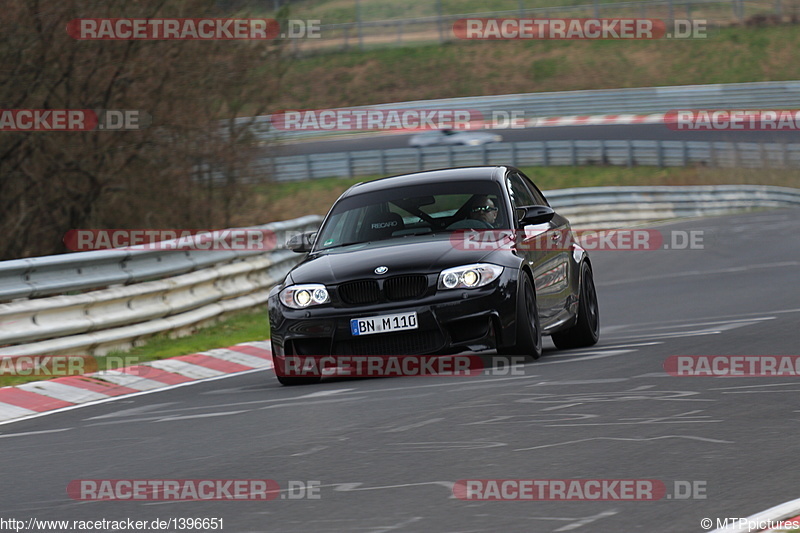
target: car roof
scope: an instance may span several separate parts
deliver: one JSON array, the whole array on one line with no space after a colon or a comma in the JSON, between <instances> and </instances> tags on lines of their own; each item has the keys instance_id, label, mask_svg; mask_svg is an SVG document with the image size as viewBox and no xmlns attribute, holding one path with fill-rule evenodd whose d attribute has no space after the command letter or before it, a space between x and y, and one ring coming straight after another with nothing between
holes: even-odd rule
<instances>
[{"instance_id":1,"label":"car roof","mask_svg":"<svg viewBox=\"0 0 800 533\"><path fill-rule=\"evenodd\" d=\"M456 183L466 181L501 181L508 170L517 170L511 166L478 166L454 168L425 171L382 178L354 185L344 193L341 197L371 192L397 187L421 185L433 182L443 183L450 182Z\"/></svg>"}]
</instances>

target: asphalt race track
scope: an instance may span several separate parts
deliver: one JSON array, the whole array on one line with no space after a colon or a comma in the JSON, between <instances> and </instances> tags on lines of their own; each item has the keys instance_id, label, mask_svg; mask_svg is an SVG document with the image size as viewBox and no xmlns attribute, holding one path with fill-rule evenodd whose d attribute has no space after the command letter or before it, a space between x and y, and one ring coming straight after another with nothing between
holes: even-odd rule
<instances>
[{"instance_id":1,"label":"asphalt race track","mask_svg":"<svg viewBox=\"0 0 800 533\"><path fill-rule=\"evenodd\" d=\"M1 518L90 520L223 517L226 532L348 533L353 532L682 532L701 531L700 519L746 516L800 496L796 475L800 385L795 378L720 378L668 376L661 366L670 355L800 355L800 210L775 210L660 225L662 232L703 230L703 250L609 251L592 253L601 307L602 341L594 348L558 353L547 340L545 357L518 367L517 375L329 380L313 387L280 387L270 371L259 371L86 407L0 426ZM290 481L320 481L319 499L291 499L287 490L273 501L113 502L74 501L66 495L67 483L77 479L273 479L285 490ZM459 479L654 479L663 481L672 497L654 501L463 501L453 497L452 484ZM704 499L678 499L674 482L689 481L704 489Z\"/></svg>"},{"instance_id":2,"label":"asphalt race track","mask_svg":"<svg viewBox=\"0 0 800 533\"><path fill-rule=\"evenodd\" d=\"M734 131L730 130L706 131L675 131L662 124L640 124L638 125L603 125L544 127L517 129L499 129L490 131L500 134L505 142L540 141L599 140L643 140L765 142L795 143L800 141L800 131ZM280 156L397 148L408 148L409 134L391 134L389 135L363 135L341 139L336 139L280 144L273 149L276 156Z\"/></svg>"}]
</instances>

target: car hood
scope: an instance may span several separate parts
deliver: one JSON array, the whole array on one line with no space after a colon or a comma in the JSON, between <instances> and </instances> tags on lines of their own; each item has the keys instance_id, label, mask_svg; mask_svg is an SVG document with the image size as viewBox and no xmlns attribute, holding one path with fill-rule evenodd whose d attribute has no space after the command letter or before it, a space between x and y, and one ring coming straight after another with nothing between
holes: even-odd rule
<instances>
[{"instance_id":1,"label":"car hood","mask_svg":"<svg viewBox=\"0 0 800 533\"><path fill-rule=\"evenodd\" d=\"M462 250L452 243L448 236L444 235L432 240L406 242L406 239L418 239L418 237L395 238L388 240L349 246L311 254L301 263L292 270L290 275L292 283L315 283L334 284L349 280L387 277L407 273L435 273L450 267L479 262L496 252L484 250ZM388 271L381 275L375 274L375 269L380 266L388 267Z\"/></svg>"}]
</instances>

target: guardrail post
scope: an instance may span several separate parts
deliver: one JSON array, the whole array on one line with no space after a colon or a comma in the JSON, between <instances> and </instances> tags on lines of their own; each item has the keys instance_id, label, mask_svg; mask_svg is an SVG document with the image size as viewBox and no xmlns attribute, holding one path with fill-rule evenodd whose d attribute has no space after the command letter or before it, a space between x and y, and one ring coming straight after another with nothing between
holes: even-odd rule
<instances>
[{"instance_id":1,"label":"guardrail post","mask_svg":"<svg viewBox=\"0 0 800 533\"><path fill-rule=\"evenodd\" d=\"M397 36L397 40L398 44L402 43L402 36L404 23L402 21L397 24L398 29Z\"/></svg>"},{"instance_id":2,"label":"guardrail post","mask_svg":"<svg viewBox=\"0 0 800 533\"><path fill-rule=\"evenodd\" d=\"M543 166L549 166L549 158L548 145L548 141L543 141L542 157L543 161Z\"/></svg>"},{"instance_id":3,"label":"guardrail post","mask_svg":"<svg viewBox=\"0 0 800 533\"><path fill-rule=\"evenodd\" d=\"M712 167L717 167L719 166L717 154L716 144L713 140L709 143L710 155L710 163Z\"/></svg>"},{"instance_id":4,"label":"guardrail post","mask_svg":"<svg viewBox=\"0 0 800 533\"><path fill-rule=\"evenodd\" d=\"M510 142L510 156L511 164L514 166L518 166L517 159L517 155L516 142L512 142L511 144Z\"/></svg>"},{"instance_id":5,"label":"guardrail post","mask_svg":"<svg viewBox=\"0 0 800 533\"><path fill-rule=\"evenodd\" d=\"M272 182L276 181L276 170L275 157L270 157L269 160L269 176L267 180L268 181Z\"/></svg>"},{"instance_id":6,"label":"guardrail post","mask_svg":"<svg viewBox=\"0 0 800 533\"><path fill-rule=\"evenodd\" d=\"M782 165L784 169L788 169L789 167L788 155L787 144L782 142L781 147L782 161Z\"/></svg>"},{"instance_id":7,"label":"guardrail post","mask_svg":"<svg viewBox=\"0 0 800 533\"><path fill-rule=\"evenodd\" d=\"M627 140L627 165L630 169L633 165L633 148L631 140Z\"/></svg>"},{"instance_id":8,"label":"guardrail post","mask_svg":"<svg viewBox=\"0 0 800 533\"><path fill-rule=\"evenodd\" d=\"M379 161L379 170L381 175L384 176L387 174L386 169L386 162L385 151L380 149L379 154L380 152Z\"/></svg>"},{"instance_id":9,"label":"guardrail post","mask_svg":"<svg viewBox=\"0 0 800 533\"><path fill-rule=\"evenodd\" d=\"M760 143L759 144L759 150L761 165L762 168L769 168L769 166L767 162L766 154L766 150L763 142L762 142Z\"/></svg>"},{"instance_id":10,"label":"guardrail post","mask_svg":"<svg viewBox=\"0 0 800 533\"><path fill-rule=\"evenodd\" d=\"M305 157L306 171L307 175L307 179L313 179L313 171L311 161L310 154L306 154Z\"/></svg>"},{"instance_id":11,"label":"guardrail post","mask_svg":"<svg viewBox=\"0 0 800 533\"><path fill-rule=\"evenodd\" d=\"M484 165L488 165L487 149L487 145L486 143L481 145L482 151L482 164Z\"/></svg>"},{"instance_id":12,"label":"guardrail post","mask_svg":"<svg viewBox=\"0 0 800 533\"><path fill-rule=\"evenodd\" d=\"M345 157L347 172L347 174L349 178L353 178L354 177L353 172L353 167L352 152L347 152L345 153Z\"/></svg>"},{"instance_id":13,"label":"guardrail post","mask_svg":"<svg viewBox=\"0 0 800 533\"><path fill-rule=\"evenodd\" d=\"M360 0L356 0L356 12L358 40L359 44L359 48L362 52L364 50L363 29Z\"/></svg>"},{"instance_id":14,"label":"guardrail post","mask_svg":"<svg viewBox=\"0 0 800 533\"><path fill-rule=\"evenodd\" d=\"M448 166L452 167L454 166L453 151L453 145L447 145L448 153Z\"/></svg>"},{"instance_id":15,"label":"guardrail post","mask_svg":"<svg viewBox=\"0 0 800 533\"><path fill-rule=\"evenodd\" d=\"M436 0L437 19L437 23L439 38L440 43L444 42L443 16L442 15L442 5L441 0Z\"/></svg>"},{"instance_id":16,"label":"guardrail post","mask_svg":"<svg viewBox=\"0 0 800 533\"><path fill-rule=\"evenodd\" d=\"M572 138L570 141L570 155L571 165L573 166L577 166L577 159L576 146L575 142Z\"/></svg>"},{"instance_id":17,"label":"guardrail post","mask_svg":"<svg viewBox=\"0 0 800 533\"><path fill-rule=\"evenodd\" d=\"M416 155L417 167L417 171L421 171L423 170L422 159L422 148L418 146Z\"/></svg>"},{"instance_id":18,"label":"guardrail post","mask_svg":"<svg viewBox=\"0 0 800 533\"><path fill-rule=\"evenodd\" d=\"M686 141L681 141L682 157L682 166L687 167L689 162L688 159L688 145Z\"/></svg>"},{"instance_id":19,"label":"guardrail post","mask_svg":"<svg viewBox=\"0 0 800 533\"><path fill-rule=\"evenodd\" d=\"M741 167L741 159L737 142L732 142L733 145L734 159L736 169Z\"/></svg>"},{"instance_id":20,"label":"guardrail post","mask_svg":"<svg viewBox=\"0 0 800 533\"><path fill-rule=\"evenodd\" d=\"M657 140L657 161L658 167L662 168L664 167L664 163L663 144L661 140Z\"/></svg>"}]
</instances>

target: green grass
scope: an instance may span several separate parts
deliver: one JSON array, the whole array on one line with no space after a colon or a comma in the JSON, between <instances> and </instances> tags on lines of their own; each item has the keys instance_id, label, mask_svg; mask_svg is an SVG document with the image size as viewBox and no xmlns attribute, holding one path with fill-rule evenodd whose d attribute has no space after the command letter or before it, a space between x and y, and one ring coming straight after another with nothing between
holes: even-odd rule
<instances>
[{"instance_id":1,"label":"green grass","mask_svg":"<svg viewBox=\"0 0 800 533\"><path fill-rule=\"evenodd\" d=\"M137 347L126 353L114 352L107 355L88 358L84 367L85 372L115 368L122 366L130 366L144 362L191 354L250 341L266 340L269 336L269 326L266 307L259 308L232 314L214 325L198 330L190 336L178 338L170 338L168 334L155 335L145 345ZM53 378L61 376L7 376L0 376L0 386L16 385L32 381Z\"/></svg>"},{"instance_id":2,"label":"green grass","mask_svg":"<svg viewBox=\"0 0 800 533\"><path fill-rule=\"evenodd\" d=\"M797 25L786 24L777 26L724 28L706 39L688 40L616 41L463 41L429 45L319 54L296 59L287 73L285 86L292 88L275 109L308 109L366 105L389 102L485 95L634 87L789 80L800 79L800 62L796 61L796 52L800 47L800 32Z\"/></svg>"},{"instance_id":3,"label":"green grass","mask_svg":"<svg viewBox=\"0 0 800 533\"><path fill-rule=\"evenodd\" d=\"M683 184L689 182L703 181L704 177L708 181L717 181L718 173L713 172L697 174L693 169L676 168L638 167L633 168L619 167L566 167L524 167L520 169L538 185L541 190L552 190L579 187L653 185Z\"/></svg>"},{"instance_id":4,"label":"green grass","mask_svg":"<svg viewBox=\"0 0 800 533\"><path fill-rule=\"evenodd\" d=\"M653 185L706 185L751 184L800 187L797 172L789 170L763 169L756 171L749 169L718 169L702 167L679 168L592 166L576 167L561 166L557 167L528 167L522 169L543 191L575 187ZM331 178L255 186L247 196L248 202L240 208L237 226L260 224L266 221L291 219L310 214L324 215L340 194L355 183L375 179L382 176L366 176L358 178Z\"/></svg>"},{"instance_id":5,"label":"green grass","mask_svg":"<svg viewBox=\"0 0 800 533\"><path fill-rule=\"evenodd\" d=\"M441 0L437 3L433 0L358 0L361 21L366 21L434 17L440 13L446 15L498 12L511 12L505 16L517 17L520 9L531 9L549 7L587 5L591 6L593 2L589 0ZM291 2L290 7L291 18L318 19L324 24L332 24L354 22L359 18L357 0L311 0L303 2ZM591 16L592 7L581 11L586 16ZM615 2L615 0L599 0L598 5ZM264 3L264 9L271 10L273 2ZM714 10L730 12L728 5ZM620 7L616 7L612 14L619 14ZM695 11L699 11L703 6L695 6ZM637 9L635 15L641 13Z\"/></svg>"},{"instance_id":6,"label":"green grass","mask_svg":"<svg viewBox=\"0 0 800 533\"><path fill-rule=\"evenodd\" d=\"M263 340L269 338L269 325L266 307L263 306L234 314L209 327L201 329L190 336L174 339L165 334L154 337L144 345L133 349L124 355L130 357L136 357L143 361L155 360L195 353L212 349L225 347L244 342ZM117 353L111 355L121 355Z\"/></svg>"},{"instance_id":7,"label":"green grass","mask_svg":"<svg viewBox=\"0 0 800 533\"><path fill-rule=\"evenodd\" d=\"M541 189L548 190L577 187L652 185L692 185L755 184L800 187L800 182L796 171L790 170L768 169L755 173L750 169L721 169L698 167L633 167L603 166L557 166L545 167L520 167ZM382 176L366 176L359 178L330 178L293 182L286 182L256 187L253 191L258 195L269 191L273 198L287 201L306 197L315 192L335 195L329 203L317 206L314 212L324 215L338 195L353 184L377 179Z\"/></svg>"},{"instance_id":8,"label":"green grass","mask_svg":"<svg viewBox=\"0 0 800 533\"><path fill-rule=\"evenodd\" d=\"M275 201L282 200L295 196L300 196L310 191L319 191L323 192L338 191L342 190L362 181L367 181L376 177L366 178L326 178L306 181L284 182L267 185L256 185L252 191L256 194L269 194L271 199Z\"/></svg>"}]
</instances>

